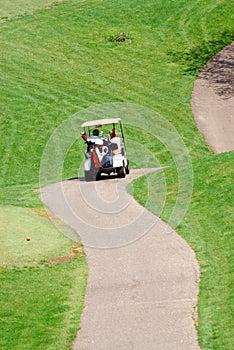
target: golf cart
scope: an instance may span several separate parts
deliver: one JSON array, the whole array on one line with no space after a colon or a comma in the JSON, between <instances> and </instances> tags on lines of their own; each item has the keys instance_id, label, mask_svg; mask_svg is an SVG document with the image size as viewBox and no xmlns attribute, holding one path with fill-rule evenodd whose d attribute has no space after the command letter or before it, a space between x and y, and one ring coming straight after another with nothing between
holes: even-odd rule
<instances>
[{"instance_id":1,"label":"golf cart","mask_svg":"<svg viewBox=\"0 0 234 350\"><path fill-rule=\"evenodd\" d=\"M109 119L103 119L86 122L82 124L83 130L82 137L87 146L85 153L84 173L86 181L94 181L99 179L103 173L109 175L114 174L123 179L129 172L129 163L126 154L126 150L121 118L111 118Z\"/></svg>"}]
</instances>

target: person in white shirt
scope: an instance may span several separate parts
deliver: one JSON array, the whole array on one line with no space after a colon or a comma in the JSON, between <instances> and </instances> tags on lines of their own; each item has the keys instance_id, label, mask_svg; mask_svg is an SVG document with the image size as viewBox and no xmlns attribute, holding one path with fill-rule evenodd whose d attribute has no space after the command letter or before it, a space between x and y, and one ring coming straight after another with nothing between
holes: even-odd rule
<instances>
[{"instance_id":1,"label":"person in white shirt","mask_svg":"<svg viewBox=\"0 0 234 350\"><path fill-rule=\"evenodd\" d=\"M120 136L119 138L117 132L114 128L112 131L111 129L110 136L110 141L112 144L116 144L117 146L117 148L112 151L113 156L114 155L119 154L121 154L121 141Z\"/></svg>"}]
</instances>

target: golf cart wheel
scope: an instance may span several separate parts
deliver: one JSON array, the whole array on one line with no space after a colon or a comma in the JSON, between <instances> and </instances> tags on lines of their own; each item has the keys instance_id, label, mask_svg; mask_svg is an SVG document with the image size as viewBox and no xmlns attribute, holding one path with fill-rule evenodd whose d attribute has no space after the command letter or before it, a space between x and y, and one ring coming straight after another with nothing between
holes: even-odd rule
<instances>
[{"instance_id":1,"label":"golf cart wheel","mask_svg":"<svg viewBox=\"0 0 234 350\"><path fill-rule=\"evenodd\" d=\"M99 172L97 172L96 177L96 181L102 180L101 179L101 173Z\"/></svg>"},{"instance_id":2,"label":"golf cart wheel","mask_svg":"<svg viewBox=\"0 0 234 350\"><path fill-rule=\"evenodd\" d=\"M118 169L118 176L121 178L125 178L126 174L126 170L124 166L123 166L119 168Z\"/></svg>"},{"instance_id":3,"label":"golf cart wheel","mask_svg":"<svg viewBox=\"0 0 234 350\"><path fill-rule=\"evenodd\" d=\"M92 171L85 171L84 174L85 176L85 180L88 182L92 181L96 181L96 173L95 173Z\"/></svg>"}]
</instances>

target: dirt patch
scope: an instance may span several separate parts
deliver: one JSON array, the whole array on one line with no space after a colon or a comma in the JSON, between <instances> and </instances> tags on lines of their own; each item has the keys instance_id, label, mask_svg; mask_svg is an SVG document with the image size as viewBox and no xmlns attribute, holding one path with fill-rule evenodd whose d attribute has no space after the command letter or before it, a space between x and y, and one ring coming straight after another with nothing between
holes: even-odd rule
<instances>
[{"instance_id":1,"label":"dirt patch","mask_svg":"<svg viewBox=\"0 0 234 350\"><path fill-rule=\"evenodd\" d=\"M79 246L73 246L71 250L72 250L72 255L66 256L53 257L48 259L47 258L47 262L52 264L53 263L61 263L75 261L73 260L77 259L82 256L85 256L85 253L82 245L77 245Z\"/></svg>"},{"instance_id":2,"label":"dirt patch","mask_svg":"<svg viewBox=\"0 0 234 350\"><path fill-rule=\"evenodd\" d=\"M195 83L191 101L192 109L198 128L204 135L206 141L216 153L228 152L229 151L234 150L234 140L233 136L234 132L234 42L233 42L208 61L207 65L202 69Z\"/></svg>"},{"instance_id":3,"label":"dirt patch","mask_svg":"<svg viewBox=\"0 0 234 350\"><path fill-rule=\"evenodd\" d=\"M61 263L73 261L78 257L74 256L65 256L63 257L56 257L47 259L47 262L50 263Z\"/></svg>"},{"instance_id":4,"label":"dirt patch","mask_svg":"<svg viewBox=\"0 0 234 350\"><path fill-rule=\"evenodd\" d=\"M206 66L202 69L197 79L202 79L207 80L209 84L219 96L226 99L234 97L234 42L233 42L212 58L208 62Z\"/></svg>"},{"instance_id":5,"label":"dirt patch","mask_svg":"<svg viewBox=\"0 0 234 350\"><path fill-rule=\"evenodd\" d=\"M108 39L108 41L118 43L131 43L131 39L128 34L124 33L125 32L121 32L119 33L110 35Z\"/></svg>"}]
</instances>

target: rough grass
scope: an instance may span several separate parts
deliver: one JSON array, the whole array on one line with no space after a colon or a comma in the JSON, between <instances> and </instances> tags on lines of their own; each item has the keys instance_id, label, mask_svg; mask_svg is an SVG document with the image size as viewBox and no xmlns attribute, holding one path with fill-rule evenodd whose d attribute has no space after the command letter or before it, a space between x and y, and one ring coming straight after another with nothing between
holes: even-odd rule
<instances>
[{"instance_id":1,"label":"rough grass","mask_svg":"<svg viewBox=\"0 0 234 350\"><path fill-rule=\"evenodd\" d=\"M78 327L78 323L82 310L85 291L86 279L87 272L85 259L83 257L71 262L56 264L43 264L32 267L5 269L0 271L1 289L1 310L0 349L52 349L54 350L70 349L72 341L76 335Z\"/></svg>"},{"instance_id":2,"label":"rough grass","mask_svg":"<svg viewBox=\"0 0 234 350\"><path fill-rule=\"evenodd\" d=\"M234 168L233 164L234 158L234 152L206 157L193 162L194 176L194 191L192 200L186 216L180 225L176 230L191 246L195 251L200 265L201 273L200 287L198 308L199 312L199 320L198 327L199 341L202 349L231 349L233 342L232 330L233 325L233 273L234 269L233 262L233 217L234 213L233 206L233 201L234 191L233 186ZM161 212L161 206L158 200L162 197L160 190L161 186L160 173L155 173L150 175L151 179L142 178L135 182L134 191L135 197L140 203L145 204L145 194L148 183L155 183L158 192L156 197L152 193L147 202L148 209L168 221L171 211L169 207L174 208L178 187L171 167L163 170L167 173L167 194L168 207Z\"/></svg>"},{"instance_id":3,"label":"rough grass","mask_svg":"<svg viewBox=\"0 0 234 350\"><path fill-rule=\"evenodd\" d=\"M232 40L233 24L230 14L233 9L230 1L180 1L162 0L156 1L129 0L121 2L89 0L85 1L72 0L54 4L47 8L42 8L48 1L24 2L25 6L19 1L4 1L4 17L1 23L2 54L1 65L1 176L0 193L2 205L25 207L41 207L40 202L33 190L38 187L40 162L45 145L55 128L68 117L80 110L91 105L109 102L133 102L152 109L171 122L177 129L188 149L194 165L195 181L194 194L189 211L179 230L196 251L201 267L201 287L199 299L199 337L201 346L205 349L223 350L233 343L231 320L232 292L230 284L231 259L230 254L230 235L225 233L229 224L230 212L230 174L224 178L224 165L233 170L231 155L214 156L205 143L195 124L190 105L191 94L196 73L211 54L211 45L217 37L219 42L215 50L228 44ZM6 281L4 286L11 291L8 304L4 307L4 348L16 348L16 339L20 339L19 350L25 347L29 327L13 335L16 322L26 325L23 299L19 299L16 307L11 306L18 295L16 285L24 293L30 289L31 283L28 270L4 270L1 275ZM176 171L166 150L154 140L146 139L143 131L129 128L128 132L158 157L161 164L172 166L165 172L168 192L162 216L167 221L176 198L178 185ZM56 274L70 281L78 265L74 262L39 269L41 289L48 295L47 277L51 275L51 289L56 280ZM62 303L59 316L47 331L42 332L47 338L48 345L43 344L43 349L52 348L51 342L57 335L58 349L64 349L63 333L57 334L55 329L61 329L66 313L72 310L72 301L68 310ZM75 177L82 158L82 144L78 141L69 151L64 163L63 178ZM121 32L127 32L132 42L121 43L111 42L107 38ZM142 179L134 184L134 193L140 201L144 196L147 187L140 186ZM58 295L47 305L49 318L53 316ZM72 285L65 286L64 294L72 294L76 287L75 279ZM34 297L42 300L43 294L34 285ZM158 191L157 181L152 181L152 193ZM39 347L36 336L29 340L36 343L31 348ZM139 130L144 124L144 114L139 120ZM156 203L152 200L152 210L157 212ZM13 218L17 210L12 208L12 214L6 214ZM86 274L84 266L78 274ZM55 287L54 294L60 293L59 288ZM20 230L19 240L25 235ZM41 326L34 320L33 327ZM33 277L36 269L29 272ZM14 227L9 237L16 231ZM34 305L32 300L28 309ZM17 276L18 285L13 277ZM222 259L225 255L225 265Z\"/></svg>"}]
</instances>

